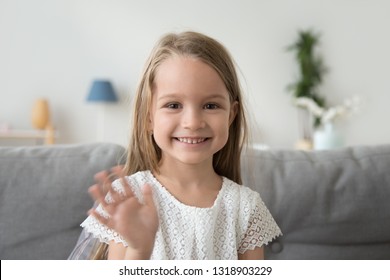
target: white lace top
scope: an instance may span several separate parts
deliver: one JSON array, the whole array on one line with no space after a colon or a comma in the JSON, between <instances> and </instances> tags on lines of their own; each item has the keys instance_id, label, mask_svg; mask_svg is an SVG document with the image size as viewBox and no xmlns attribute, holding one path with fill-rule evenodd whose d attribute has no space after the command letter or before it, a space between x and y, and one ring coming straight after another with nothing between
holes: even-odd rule
<instances>
[{"instance_id":1,"label":"white lace top","mask_svg":"<svg viewBox=\"0 0 390 280\"><path fill-rule=\"evenodd\" d=\"M142 195L141 188L146 182L153 187L153 196L158 212L160 226L156 235L155 243L151 259L238 259L238 254L265 245L275 237L281 235L281 231L261 199L258 193L244 186L239 185L224 177L222 187L212 207L208 208L200 208L186 205L180 202L163 187L150 171L142 171L126 177L136 196L142 203ZM99 223L94 217L90 216L80 225L95 237L106 243L113 240L118 243L122 243L127 246L126 242L119 234ZM118 190L122 188L119 179L113 183L114 189ZM108 215L99 204L97 211L103 215ZM111 201L109 196L106 201Z\"/></svg>"}]
</instances>

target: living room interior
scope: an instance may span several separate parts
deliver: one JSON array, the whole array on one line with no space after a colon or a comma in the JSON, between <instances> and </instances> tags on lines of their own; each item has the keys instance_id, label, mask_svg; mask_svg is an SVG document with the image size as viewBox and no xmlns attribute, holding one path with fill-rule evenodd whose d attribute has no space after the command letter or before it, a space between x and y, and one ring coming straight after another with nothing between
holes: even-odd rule
<instances>
[{"instance_id":1,"label":"living room interior","mask_svg":"<svg viewBox=\"0 0 390 280\"><path fill-rule=\"evenodd\" d=\"M0 201L0 259L66 259L74 248L81 232L80 225L93 202L87 192L96 172L124 163L123 155L128 144L132 102L145 61L155 42L165 33L192 30L207 34L223 43L235 59L250 119L254 152L245 154L243 168L244 183L258 190L284 234L266 247L266 259L390 259L390 130L386 128L386 119L390 119L390 84L388 80L390 57L389 15L390 2L381 0L366 1L274 0L214 0L120 1L56 0L2 0L0 6ZM300 64L291 48L307 30L319 41L312 56L321 60L325 69L316 90L326 101L326 107L320 108L307 99L298 100L292 87L300 78ZM333 131L340 141L320 147L314 141L317 132L324 132L326 116L333 120L331 113L335 114ZM308 131L302 123L301 108L311 113ZM108 96L99 96L103 89Z\"/></svg>"},{"instance_id":2,"label":"living room interior","mask_svg":"<svg viewBox=\"0 0 390 280\"><path fill-rule=\"evenodd\" d=\"M287 88L300 76L294 53L286 50L296 40L300 31L309 30L319 34L319 43L315 51L322 58L327 70L318 89L319 94L326 99L328 106L336 106L351 98L359 97L360 105L356 112L338 119L336 125L345 146L381 144L390 142L390 130L382 126L389 117L390 87L387 79L390 41L387 28L390 20L385 12L390 4L385 1L329 1L325 2L305 0L285 1L177 1L62 1L1 1L0 50L0 90L2 98L0 105L0 128L2 132L34 129L31 116L35 102L40 99L46 99L49 105L51 124L55 130L55 143L64 144L97 142L110 142L127 145L132 101L144 62L155 41L164 33L188 30L204 32L222 42L229 49L237 64L253 130L253 143L276 149L293 149L300 137L299 117L291 95ZM86 100L93 81L99 79L109 80L117 94L118 102L98 104ZM1 138L0 145L36 144L36 140Z\"/></svg>"}]
</instances>

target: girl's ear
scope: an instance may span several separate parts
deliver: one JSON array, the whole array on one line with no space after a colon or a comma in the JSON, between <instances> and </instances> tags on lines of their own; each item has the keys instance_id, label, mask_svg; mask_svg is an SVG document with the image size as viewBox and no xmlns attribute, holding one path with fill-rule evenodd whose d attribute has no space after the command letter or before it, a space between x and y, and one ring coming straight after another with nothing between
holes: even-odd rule
<instances>
[{"instance_id":1,"label":"girl's ear","mask_svg":"<svg viewBox=\"0 0 390 280\"><path fill-rule=\"evenodd\" d=\"M238 101L234 101L231 105L229 117L229 126L231 125L237 115L239 106Z\"/></svg>"}]
</instances>

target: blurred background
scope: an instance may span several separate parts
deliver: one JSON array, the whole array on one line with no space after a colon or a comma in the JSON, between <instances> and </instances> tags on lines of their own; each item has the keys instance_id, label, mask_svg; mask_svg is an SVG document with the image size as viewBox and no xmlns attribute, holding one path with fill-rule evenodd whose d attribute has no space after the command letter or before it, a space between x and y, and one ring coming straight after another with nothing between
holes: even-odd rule
<instances>
[{"instance_id":1,"label":"blurred background","mask_svg":"<svg viewBox=\"0 0 390 280\"><path fill-rule=\"evenodd\" d=\"M0 128L4 133L15 130L28 131L34 129L31 116L36 99L46 99L49 105L51 126L55 129L57 143L61 144L103 141L126 145L128 140L131 104L144 63L156 40L165 33L192 30L202 32L217 39L229 49L237 64L253 127L253 141L258 144L280 149L292 149L300 136L297 109L286 87L299 77L299 69L293 53L285 49L296 41L299 31L311 29L321 34L318 51L328 69L318 90L326 99L329 105L336 105L353 96L358 96L362 103L357 113L341 119L336 123L346 146L390 143L390 130L386 124L390 117L390 85L389 81L390 49L390 2L385 0L284 0L144 0L0 0ZM110 80L117 98L116 102L97 103L86 101L95 80Z\"/></svg>"}]
</instances>

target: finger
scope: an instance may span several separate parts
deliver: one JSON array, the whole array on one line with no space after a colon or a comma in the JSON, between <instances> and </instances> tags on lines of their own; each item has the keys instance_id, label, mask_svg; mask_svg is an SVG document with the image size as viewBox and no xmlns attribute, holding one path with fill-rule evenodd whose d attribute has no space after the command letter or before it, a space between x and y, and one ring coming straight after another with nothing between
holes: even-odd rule
<instances>
[{"instance_id":1,"label":"finger","mask_svg":"<svg viewBox=\"0 0 390 280\"><path fill-rule=\"evenodd\" d=\"M120 180L123 187L124 192L126 197L133 197L134 195L134 194L130 185L125 177L121 177Z\"/></svg>"},{"instance_id":2,"label":"finger","mask_svg":"<svg viewBox=\"0 0 390 280\"><path fill-rule=\"evenodd\" d=\"M102 224L106 225L106 226L110 227L110 219L108 218L106 218L98 213L95 209L92 209L88 211L88 214L92 216L96 219Z\"/></svg>"},{"instance_id":3,"label":"finger","mask_svg":"<svg viewBox=\"0 0 390 280\"><path fill-rule=\"evenodd\" d=\"M116 174L121 174L121 172L123 172L124 165L119 165L112 167L109 171L107 170L101 171L95 174L94 177L96 183L100 185L104 192L107 192L107 186L110 186L114 180L120 177Z\"/></svg>"},{"instance_id":4,"label":"finger","mask_svg":"<svg viewBox=\"0 0 390 280\"><path fill-rule=\"evenodd\" d=\"M153 194L151 186L149 184L145 184L142 188L143 195L144 199L144 204L151 207L155 208L155 206L153 198Z\"/></svg>"},{"instance_id":5,"label":"finger","mask_svg":"<svg viewBox=\"0 0 390 280\"><path fill-rule=\"evenodd\" d=\"M97 202L95 202L95 207L99 206L96 204L100 204L102 208L103 209L110 215L112 215L115 211L115 209L117 205L120 201L121 200L116 197L115 196L116 202L113 198L112 200L107 202L106 200L106 196L102 191L98 185L94 185L90 187L88 191L93 199ZM110 196L112 197L112 194L116 194L117 193L113 190L111 194L110 192Z\"/></svg>"},{"instance_id":6,"label":"finger","mask_svg":"<svg viewBox=\"0 0 390 280\"><path fill-rule=\"evenodd\" d=\"M123 200L124 198L125 200L125 196L121 189L117 190L116 188L115 190L112 183L109 187L108 191L111 197L112 201L111 203L113 203L117 204Z\"/></svg>"},{"instance_id":7,"label":"finger","mask_svg":"<svg viewBox=\"0 0 390 280\"><path fill-rule=\"evenodd\" d=\"M119 165L115 166L111 168L111 172L115 174L119 177L121 177L125 175L124 170L124 165Z\"/></svg>"},{"instance_id":8,"label":"finger","mask_svg":"<svg viewBox=\"0 0 390 280\"><path fill-rule=\"evenodd\" d=\"M99 172L94 175L94 178L97 183L103 183L106 179L107 181L108 175L109 177L109 172L106 170L104 170Z\"/></svg>"},{"instance_id":9,"label":"finger","mask_svg":"<svg viewBox=\"0 0 390 280\"><path fill-rule=\"evenodd\" d=\"M103 185L102 188L104 193L110 193L111 197L113 200L118 202L122 200L122 195L117 192L112 186L113 182L119 178L118 174L120 174L121 173L123 168L120 166L116 166L112 168L111 167L110 171L103 171L96 174L97 179L100 179L100 183L101 181Z\"/></svg>"},{"instance_id":10,"label":"finger","mask_svg":"<svg viewBox=\"0 0 390 280\"><path fill-rule=\"evenodd\" d=\"M120 166L116 166L111 169L113 173L117 175L122 185L124 193L126 197L130 197L134 196L134 194L125 176L124 170L123 169L123 165L118 165Z\"/></svg>"},{"instance_id":11,"label":"finger","mask_svg":"<svg viewBox=\"0 0 390 280\"><path fill-rule=\"evenodd\" d=\"M92 186L88 189L88 192L93 199L97 202L101 204L103 207L107 205L106 201L105 200L105 196L102 191L99 185L96 184Z\"/></svg>"},{"instance_id":12,"label":"finger","mask_svg":"<svg viewBox=\"0 0 390 280\"><path fill-rule=\"evenodd\" d=\"M97 183L105 195L107 192L108 191L106 186L111 184L112 180L110 177L110 172L106 170L98 172L94 176L95 182Z\"/></svg>"},{"instance_id":13,"label":"finger","mask_svg":"<svg viewBox=\"0 0 390 280\"><path fill-rule=\"evenodd\" d=\"M125 174L124 173L123 166L116 166L112 168L111 167L110 173L111 171L110 175L113 179L111 180L114 180L124 177Z\"/></svg>"}]
</instances>

